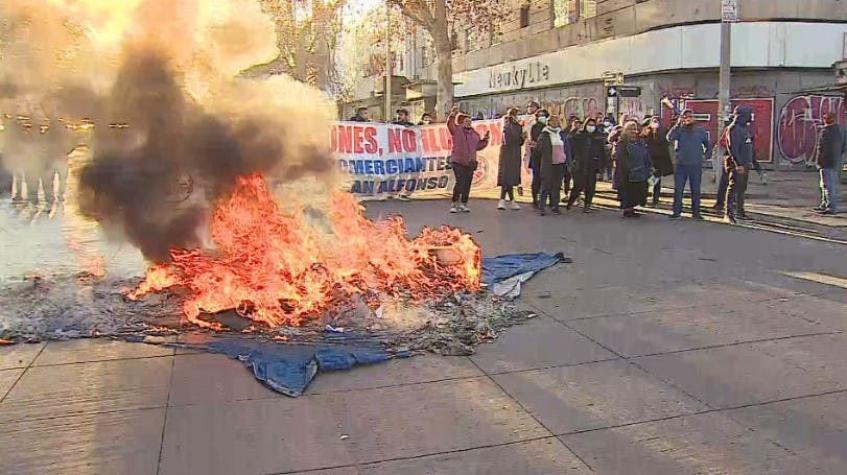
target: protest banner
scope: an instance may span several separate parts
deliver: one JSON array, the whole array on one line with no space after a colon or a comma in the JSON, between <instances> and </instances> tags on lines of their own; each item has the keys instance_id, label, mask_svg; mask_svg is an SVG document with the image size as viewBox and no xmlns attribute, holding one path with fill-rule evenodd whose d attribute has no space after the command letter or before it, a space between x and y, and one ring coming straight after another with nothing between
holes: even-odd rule
<instances>
[{"instance_id":1,"label":"protest banner","mask_svg":"<svg viewBox=\"0 0 847 475\"><path fill-rule=\"evenodd\" d=\"M378 199L403 195L410 198L447 196L452 192L454 177L450 164L451 136L445 124L406 127L398 125L378 123L337 122L332 127L330 144L332 152L338 161L340 168L351 176L348 190L362 199ZM473 195L490 192L497 188L497 175L500 147L503 141L503 128L501 120L474 121L474 128L483 137L487 131L492 134L487 147L478 153L479 166L475 173L472 190ZM524 169L525 183L529 182L528 171Z\"/></svg>"}]
</instances>

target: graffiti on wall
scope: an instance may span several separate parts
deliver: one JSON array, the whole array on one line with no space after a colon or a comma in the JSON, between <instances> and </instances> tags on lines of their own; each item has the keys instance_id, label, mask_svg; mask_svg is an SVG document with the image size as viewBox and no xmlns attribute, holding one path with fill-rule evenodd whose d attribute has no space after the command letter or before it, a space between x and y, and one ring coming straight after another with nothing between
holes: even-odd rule
<instances>
[{"instance_id":1,"label":"graffiti on wall","mask_svg":"<svg viewBox=\"0 0 847 475\"><path fill-rule=\"evenodd\" d=\"M752 126L754 134L754 148L757 154L757 161L764 163L773 162L773 120L775 107L773 98L738 98L731 100L732 106L745 105L750 106L754 109ZM680 109L691 109L700 124L704 126L709 133L713 144L717 143L718 125L718 116L719 102L715 99L689 99L677 104ZM670 116L674 113L663 107L662 121L668 126L672 126Z\"/></svg>"},{"instance_id":2,"label":"graffiti on wall","mask_svg":"<svg viewBox=\"0 0 847 475\"><path fill-rule=\"evenodd\" d=\"M777 142L781 153L790 163L801 163L813 160L824 115L829 112L837 113L839 124L847 124L847 105L842 97L810 95L792 97L781 109L777 126Z\"/></svg>"}]
</instances>

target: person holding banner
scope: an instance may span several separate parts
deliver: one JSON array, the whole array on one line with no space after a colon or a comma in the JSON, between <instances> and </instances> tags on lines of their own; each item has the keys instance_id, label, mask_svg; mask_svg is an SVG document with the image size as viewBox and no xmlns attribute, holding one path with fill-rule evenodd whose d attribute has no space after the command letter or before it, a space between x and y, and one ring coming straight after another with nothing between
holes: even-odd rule
<instances>
[{"instance_id":1,"label":"person holding banner","mask_svg":"<svg viewBox=\"0 0 847 475\"><path fill-rule=\"evenodd\" d=\"M518 119L518 108L510 108L504 118L503 133L503 143L500 149L498 167L497 184L501 189L500 199L497 206L499 210L506 210L508 201L510 209L519 211L520 207L515 200L513 187L521 185L521 152L526 136Z\"/></svg>"},{"instance_id":2,"label":"person holding banner","mask_svg":"<svg viewBox=\"0 0 847 475\"><path fill-rule=\"evenodd\" d=\"M553 115L548 120L548 124L543 130L535 150L540 164L542 190L538 209L541 216L545 215L547 201L549 196L549 205L553 214L561 214L559 207L561 190L567 167L567 162L572 156L571 140L567 132L561 128L561 122L558 116Z\"/></svg>"},{"instance_id":3,"label":"person holding banner","mask_svg":"<svg viewBox=\"0 0 847 475\"><path fill-rule=\"evenodd\" d=\"M490 132L486 132L485 137L480 137L472 125L471 116L459 113L458 106L453 106L447 120L447 127L452 136L452 148L450 161L455 177L455 182L450 213L471 212L467 205L474 172L478 166L477 157L477 152L487 147L490 137Z\"/></svg>"}]
</instances>

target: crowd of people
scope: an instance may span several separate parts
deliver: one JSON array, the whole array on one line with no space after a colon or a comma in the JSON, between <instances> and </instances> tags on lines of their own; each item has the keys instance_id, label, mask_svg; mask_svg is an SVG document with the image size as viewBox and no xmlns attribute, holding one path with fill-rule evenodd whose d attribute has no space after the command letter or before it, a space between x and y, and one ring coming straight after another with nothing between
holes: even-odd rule
<instances>
[{"instance_id":1,"label":"crowd of people","mask_svg":"<svg viewBox=\"0 0 847 475\"><path fill-rule=\"evenodd\" d=\"M640 216L637 208L647 206L658 207L664 180L672 180L674 189L671 219L681 219L686 186L689 190L692 219L703 219L702 208L703 163L711 158L718 184L717 197L713 210L722 214L727 223L750 219L746 211L746 193L750 172L756 171L762 184L766 184L766 174L756 157L753 112L749 106L738 106L725 124L725 132L715 148L708 132L699 124L691 110L685 110L673 117L671 130L663 129L659 117L649 116L640 120L623 115L618 122L612 115L600 113L587 117L553 115L534 101L527 106L524 118L518 108L509 108L503 116L503 139L500 149L496 183L500 189L499 210L520 210L515 193L523 194L522 167L528 168L531 173L532 206L540 215L561 214L561 204L569 211L581 199L583 212L590 214L598 180L609 180L617 194L623 216L630 219ZM490 137L475 132L472 116L461 112L454 106L446 120L453 139L451 163L456 176L450 213L469 212L468 199L474 172L478 166L477 153L488 145ZM836 114L825 115L815 159L820 171L821 202L814 210L823 215L837 215L842 156L847 152L847 134L838 126ZM433 122L431 114L424 113L417 123L412 122L407 109L397 109L392 123L405 126L426 125ZM362 107L349 121L370 122L368 109Z\"/></svg>"},{"instance_id":2,"label":"crowd of people","mask_svg":"<svg viewBox=\"0 0 847 475\"><path fill-rule=\"evenodd\" d=\"M683 110L674 120L671 130L664 130L658 117L647 117L640 121L625 116L618 125L612 116L602 114L583 118L572 116L566 119L551 114L534 101L527 108L528 119L521 123L518 110L511 107L503 118L503 143L500 150L497 183L501 190L498 210L521 209L515 199L515 189L522 190L521 166L527 166L532 172L531 190L533 206L540 215L561 214L561 202L569 211L581 197L583 213L590 213L598 179L611 180L624 218L636 218L641 215L637 209L648 205L648 198L652 193L652 207L658 207L663 180L673 176L674 192L671 219L681 219L686 185L690 192L692 218L701 220L703 163L714 155L710 134L699 124L691 110ZM748 219L745 196L750 172L756 170L764 182L764 172L756 159L752 108L743 105L737 107L727 124L716 154L721 163L718 194L715 210L723 213L725 222L732 223ZM468 212L469 172L477 167L476 153L487 144L488 137L480 137L473 127L470 117L454 107L447 120L453 139L453 159L456 181L450 213ZM847 150L847 143L833 113L825 117L817 152L817 162L821 172L821 204L814 210L824 215L835 215L837 211L840 158Z\"/></svg>"}]
</instances>

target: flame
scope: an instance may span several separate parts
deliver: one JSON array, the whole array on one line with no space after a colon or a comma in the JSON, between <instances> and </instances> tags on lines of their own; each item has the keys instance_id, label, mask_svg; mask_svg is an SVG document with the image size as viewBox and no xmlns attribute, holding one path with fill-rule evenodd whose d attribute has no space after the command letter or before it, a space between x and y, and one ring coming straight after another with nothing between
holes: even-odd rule
<instances>
[{"instance_id":1,"label":"flame","mask_svg":"<svg viewBox=\"0 0 847 475\"><path fill-rule=\"evenodd\" d=\"M211 234L217 249L211 252L194 249L175 249L171 251L172 263L151 266L144 281L128 296L135 299L173 287L181 287L189 291L182 310L189 321L202 326L216 326L199 318L202 313L213 313L233 309L243 316L269 326L298 325L317 318L358 295L375 308L383 298L408 298L416 300L441 296L451 292L480 289L481 250L470 236L454 228L425 229L414 240L407 239L404 219L395 217L375 222L365 217L355 197L347 193L334 193L324 223L311 221L302 205L283 213L260 174L240 178L230 197L217 205L211 224Z\"/></svg>"}]
</instances>

